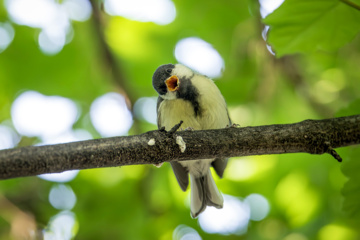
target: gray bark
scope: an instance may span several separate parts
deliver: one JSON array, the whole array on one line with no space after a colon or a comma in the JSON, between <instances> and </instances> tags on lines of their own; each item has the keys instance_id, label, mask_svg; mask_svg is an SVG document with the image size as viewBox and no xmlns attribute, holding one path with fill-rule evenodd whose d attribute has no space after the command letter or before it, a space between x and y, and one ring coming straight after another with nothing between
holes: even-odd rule
<instances>
[{"instance_id":1,"label":"gray bark","mask_svg":"<svg viewBox=\"0 0 360 240\"><path fill-rule=\"evenodd\" d=\"M271 154L296 153L302 153L319 154L328 153L341 162L340 156L335 152L334 148L360 144L360 115L353 116L320 120L306 120L299 123L236 128L232 127L214 130L165 132L160 130L147 132L141 135L107 138L53 145L39 146L33 146L2 150L0 152L0 179L30 176L46 173L52 173L75 169L82 169L144 164L158 164L166 161L213 158ZM186 149L183 153L175 140L178 135L182 137L186 145ZM156 140L154 145L148 144L151 139Z\"/></svg>"}]
</instances>

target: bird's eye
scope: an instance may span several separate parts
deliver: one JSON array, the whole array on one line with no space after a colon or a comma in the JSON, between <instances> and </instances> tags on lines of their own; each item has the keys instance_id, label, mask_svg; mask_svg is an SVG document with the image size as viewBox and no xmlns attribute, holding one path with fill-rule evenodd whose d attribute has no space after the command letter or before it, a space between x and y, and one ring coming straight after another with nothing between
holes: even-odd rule
<instances>
[{"instance_id":1,"label":"bird's eye","mask_svg":"<svg viewBox=\"0 0 360 240\"><path fill-rule=\"evenodd\" d=\"M172 69L166 69L166 72L170 74L172 71Z\"/></svg>"}]
</instances>

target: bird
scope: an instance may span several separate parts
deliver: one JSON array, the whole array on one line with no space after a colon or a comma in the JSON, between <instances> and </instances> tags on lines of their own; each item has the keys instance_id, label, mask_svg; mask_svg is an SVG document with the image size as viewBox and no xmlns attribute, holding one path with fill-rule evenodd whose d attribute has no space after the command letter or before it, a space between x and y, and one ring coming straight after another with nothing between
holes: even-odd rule
<instances>
[{"instance_id":1,"label":"bird","mask_svg":"<svg viewBox=\"0 0 360 240\"><path fill-rule=\"evenodd\" d=\"M152 79L152 84L154 88L159 95L157 102L157 124L159 129L165 128L168 131L182 120L183 122L182 128L195 130L216 129L224 128L231 125L231 121L228 112L226 101L218 88L210 78L197 72L182 64L166 64L158 67L154 73ZM191 160L179 161L171 161L170 163L180 188L185 192L189 184L189 174L190 176L190 213L192 218L197 218L199 214L203 212L207 206L211 206L222 209L224 200L222 195L218 189L211 174L210 167L213 167L218 176L222 178L228 159L220 158L214 159Z\"/></svg>"}]
</instances>

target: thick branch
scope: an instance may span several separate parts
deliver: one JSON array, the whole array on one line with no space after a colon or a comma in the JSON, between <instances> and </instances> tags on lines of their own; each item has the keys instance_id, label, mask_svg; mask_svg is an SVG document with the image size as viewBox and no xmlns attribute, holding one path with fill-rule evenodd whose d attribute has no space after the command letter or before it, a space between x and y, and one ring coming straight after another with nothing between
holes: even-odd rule
<instances>
[{"instance_id":1,"label":"thick branch","mask_svg":"<svg viewBox=\"0 0 360 240\"><path fill-rule=\"evenodd\" d=\"M164 161L198 159L271 154L294 153L301 153L319 154L328 153L340 160L334 148L343 147L360 143L360 115L346 117L321 120L307 120L294 124L272 125L265 126L196 131L184 131L176 132L170 135L163 131L152 131L140 135L99 139L55 145L25 147L0 151L0 179L29 176L47 173L51 173L74 169L82 169L143 164L157 164ZM177 136L181 136L186 145L186 150L182 153L175 140Z\"/></svg>"}]
</instances>

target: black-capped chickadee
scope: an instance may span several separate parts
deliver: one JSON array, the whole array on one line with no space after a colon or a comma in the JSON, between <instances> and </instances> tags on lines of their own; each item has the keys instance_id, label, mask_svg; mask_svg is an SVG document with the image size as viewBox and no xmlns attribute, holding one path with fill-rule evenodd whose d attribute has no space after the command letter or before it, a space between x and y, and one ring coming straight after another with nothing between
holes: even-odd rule
<instances>
[{"instance_id":1,"label":"black-capped chickadee","mask_svg":"<svg viewBox=\"0 0 360 240\"><path fill-rule=\"evenodd\" d=\"M231 121L228 114L226 103L220 91L211 79L203 75L198 74L181 64L167 64L161 66L155 71L152 81L153 86L159 95L157 103L157 118L158 128L165 127L165 130L169 130L182 120L183 122L182 128L191 128L195 130L214 129L224 128L231 125ZM194 219L208 206L213 206L217 208L222 208L223 204L223 198L216 185L210 171L210 166L213 166L217 174L221 177L227 164L227 159L214 159L192 160L186 161L170 161L171 165L177 180L182 190L186 190L189 182L188 173L190 174L191 196L191 205L190 203L191 215Z\"/></svg>"}]
</instances>

